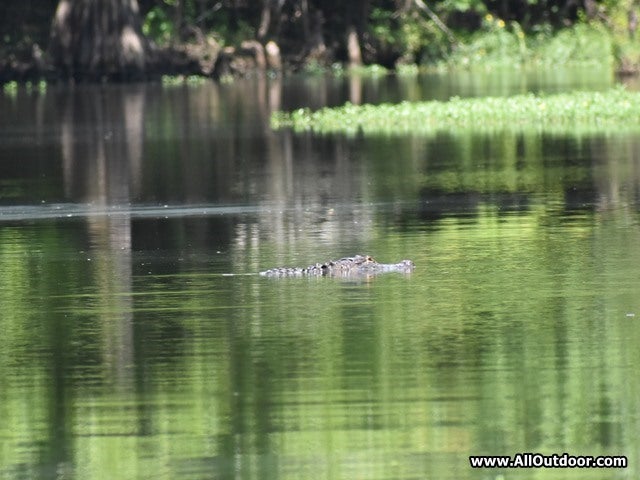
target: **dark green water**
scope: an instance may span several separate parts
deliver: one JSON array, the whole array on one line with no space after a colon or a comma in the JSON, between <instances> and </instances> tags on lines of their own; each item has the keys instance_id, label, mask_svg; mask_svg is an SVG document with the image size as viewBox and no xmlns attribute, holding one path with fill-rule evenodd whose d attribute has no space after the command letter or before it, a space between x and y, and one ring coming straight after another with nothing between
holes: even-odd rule
<instances>
[{"instance_id":1,"label":"dark green water","mask_svg":"<svg viewBox=\"0 0 640 480\"><path fill-rule=\"evenodd\" d=\"M317 78L302 82L246 82L178 88L151 86L80 88L0 98L0 456L0 478L298 479L589 479L638 478L640 377L640 138L628 136L552 136L535 132L482 134L441 132L430 137L341 138L273 132L267 127L270 110L310 103L339 103L358 94L367 101L405 96L410 91L422 98L439 97L444 80L364 80L359 88L345 79L328 84ZM418 266L413 274L357 279L267 279L254 274L275 265L303 265L356 253L368 253L387 263L410 257ZM628 456L627 469L470 469L468 455L513 455L520 452ZM586 84L583 75L575 82L524 83L524 89L607 88L609 79ZM524 80L505 82L499 94L521 92Z\"/></svg>"}]
</instances>

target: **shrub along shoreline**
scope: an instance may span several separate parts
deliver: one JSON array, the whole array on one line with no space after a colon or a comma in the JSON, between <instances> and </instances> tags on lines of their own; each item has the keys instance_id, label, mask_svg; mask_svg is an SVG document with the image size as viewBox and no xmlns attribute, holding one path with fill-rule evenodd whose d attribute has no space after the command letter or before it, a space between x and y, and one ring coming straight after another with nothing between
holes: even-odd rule
<instances>
[{"instance_id":1,"label":"shrub along shoreline","mask_svg":"<svg viewBox=\"0 0 640 480\"><path fill-rule=\"evenodd\" d=\"M437 72L462 70L475 71L540 68L550 70L558 66L596 66L625 74L638 74L640 70L640 33L627 31L622 20L608 22L582 19L558 29L545 24L525 28L515 20L505 21L487 12L476 28L456 30L456 37L432 38L432 31L410 15L400 28L393 16L372 17L369 33L363 37L363 52L370 52L357 63L350 62L336 42L324 44L320 54L291 39L281 38L256 40L253 30L222 34L212 30L190 29L191 34L179 36L167 18L159 24L153 9L145 16L144 31L152 46L145 63L145 71L138 76L115 75L118 81L137 80L158 80L163 75L175 77L174 83L191 76L224 80L245 76L301 72L307 74L378 74L393 70L402 74L424 71ZM0 46L0 85L11 82L34 83L45 80L49 83L60 81L67 75L54 64L49 47L44 42L42 48L31 40L18 41L5 39ZM113 80L107 71L101 81ZM175 32L171 36L164 29ZM73 71L82 71L74 66Z\"/></svg>"},{"instance_id":2,"label":"shrub along shoreline","mask_svg":"<svg viewBox=\"0 0 640 480\"><path fill-rule=\"evenodd\" d=\"M348 103L340 107L321 109L317 111L302 109L291 112L275 112L271 118L271 125L273 129L291 128L295 131L312 131L316 133L375 134L427 134L442 131L471 130L483 131L510 130L519 131L532 129L552 133L570 133L640 131L640 92L631 92L619 87L603 92L590 92L582 91L549 95L538 95L530 94L507 97L453 98L448 101L404 102L397 104L365 105L355 105Z\"/></svg>"}]
</instances>

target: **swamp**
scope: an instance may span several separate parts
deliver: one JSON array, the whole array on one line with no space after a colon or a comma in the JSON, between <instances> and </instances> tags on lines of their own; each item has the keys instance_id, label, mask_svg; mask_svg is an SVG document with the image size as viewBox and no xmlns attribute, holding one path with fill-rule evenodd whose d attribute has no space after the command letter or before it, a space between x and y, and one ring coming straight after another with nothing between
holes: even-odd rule
<instances>
[{"instance_id":1,"label":"swamp","mask_svg":"<svg viewBox=\"0 0 640 480\"><path fill-rule=\"evenodd\" d=\"M21 88L0 97L0 269L3 336L0 340L1 471L3 478L312 478L567 479L634 478L638 473L638 426L640 309L639 134L634 127L555 131L534 126L347 133L271 128L272 114L355 103L372 104L479 97L578 91L635 96L633 82L623 92L612 77L569 70L547 74L467 74L367 77L262 77L226 83L53 86L43 91ZM255 273L277 265L305 265L363 252L389 264L409 257L416 265L414 273L344 278L263 278ZM519 452L628 456L627 469L470 469L469 455L514 455Z\"/></svg>"},{"instance_id":2,"label":"swamp","mask_svg":"<svg viewBox=\"0 0 640 480\"><path fill-rule=\"evenodd\" d=\"M4 479L315 479L570 480L631 479L640 477L640 349L640 91L635 2L381 1L288 0L280 2L171 0L104 0L98 2L46 0L38 11L9 0L0 5L0 378L0 477ZM557 468L529 463L555 457L623 461L605 468ZM514 465L472 465L493 456L517 460ZM274 51L278 46L282 63L267 63L260 52ZM366 261L366 268L346 273L335 266ZM103 14L89 31L77 28ZM408 268L381 268L371 260ZM122 31L115 45L104 41Z\"/></svg>"}]
</instances>

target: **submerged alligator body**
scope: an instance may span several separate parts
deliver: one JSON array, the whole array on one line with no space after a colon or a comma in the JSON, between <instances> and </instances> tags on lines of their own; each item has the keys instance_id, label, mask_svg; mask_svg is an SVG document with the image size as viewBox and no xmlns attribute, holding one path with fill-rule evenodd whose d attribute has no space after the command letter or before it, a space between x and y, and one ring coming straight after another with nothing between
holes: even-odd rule
<instances>
[{"instance_id":1,"label":"submerged alligator body","mask_svg":"<svg viewBox=\"0 0 640 480\"><path fill-rule=\"evenodd\" d=\"M413 272L415 265L411 260L404 260L395 264L383 264L376 262L370 255L354 255L356 256L342 258L338 260L334 260L309 266L305 268L295 267L282 267L274 268L261 272L260 275L268 277L284 277L317 276L352 277L374 275L382 273L393 272L407 274Z\"/></svg>"}]
</instances>

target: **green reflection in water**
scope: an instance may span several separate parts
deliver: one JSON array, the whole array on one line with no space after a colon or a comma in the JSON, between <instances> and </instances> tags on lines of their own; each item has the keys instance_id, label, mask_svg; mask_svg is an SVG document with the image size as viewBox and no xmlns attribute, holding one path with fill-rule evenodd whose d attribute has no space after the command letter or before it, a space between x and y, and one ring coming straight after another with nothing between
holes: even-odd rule
<instances>
[{"instance_id":1,"label":"green reflection in water","mask_svg":"<svg viewBox=\"0 0 640 480\"><path fill-rule=\"evenodd\" d=\"M538 201L525 211L503 214L490 203L480 202L471 222L458 215L440 218L427 234L418 233L419 221L410 222L406 233L394 233L379 242L391 245L400 241L416 255L417 272L409 277L390 275L356 283L332 279L270 279L182 273L155 275L127 271L110 242L95 241L89 252L74 258L75 223L58 229L3 227L0 265L2 272L3 334L0 371L4 417L0 463L6 479L60 475L79 478L484 478L501 472L469 469L468 454L509 454L526 451L629 455L632 475L637 447L638 337L637 315L640 253L637 216L623 208L599 212L587 210L569 217L552 202ZM521 471L502 472L506 478L603 478L600 471Z\"/></svg>"},{"instance_id":2,"label":"green reflection in water","mask_svg":"<svg viewBox=\"0 0 640 480\"><path fill-rule=\"evenodd\" d=\"M339 188L350 211L323 201L316 170L292 167L298 198L284 187L278 199L298 204L282 217L255 209L248 215L224 214L218 223L206 217L152 221L108 212L67 221L42 215L0 224L0 299L3 334L0 338L1 475L7 478L408 478L604 478L601 471L472 471L467 464L469 454L510 454L521 452L630 455L630 469L605 476L637 476L638 384L639 247L637 138L619 135L562 137L508 132L501 134L439 134L431 137L381 138L342 144L350 161L323 164L322 174L331 180L342 179ZM321 278L274 281L256 276L224 276L220 273L250 273L279 263L293 246L304 265L321 260L325 250L353 253L365 249L386 263L412 257L418 268L410 277L391 275L357 281ZM230 258L216 260L209 243L212 230L225 239ZM298 150L315 146L310 140Z\"/></svg>"}]
</instances>

